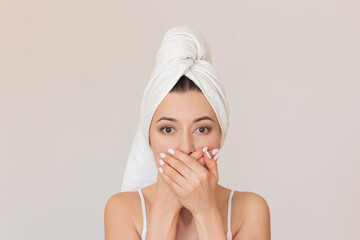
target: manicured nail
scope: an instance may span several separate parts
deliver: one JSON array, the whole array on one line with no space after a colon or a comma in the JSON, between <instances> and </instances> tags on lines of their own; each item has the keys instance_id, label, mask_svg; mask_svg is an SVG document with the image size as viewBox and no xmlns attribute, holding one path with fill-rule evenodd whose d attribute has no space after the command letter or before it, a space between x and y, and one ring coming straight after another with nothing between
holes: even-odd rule
<instances>
[{"instance_id":1,"label":"manicured nail","mask_svg":"<svg viewBox=\"0 0 360 240\"><path fill-rule=\"evenodd\" d=\"M168 151L170 154L174 154L175 153L173 149L169 148Z\"/></svg>"},{"instance_id":2,"label":"manicured nail","mask_svg":"<svg viewBox=\"0 0 360 240\"><path fill-rule=\"evenodd\" d=\"M211 156L209 152L207 150L206 153L209 159L211 159Z\"/></svg>"},{"instance_id":3,"label":"manicured nail","mask_svg":"<svg viewBox=\"0 0 360 240\"><path fill-rule=\"evenodd\" d=\"M159 161L160 165L163 165L164 163L164 162L161 158Z\"/></svg>"},{"instance_id":4,"label":"manicured nail","mask_svg":"<svg viewBox=\"0 0 360 240\"><path fill-rule=\"evenodd\" d=\"M214 149L212 152L213 156L214 155L218 152L218 149Z\"/></svg>"},{"instance_id":5,"label":"manicured nail","mask_svg":"<svg viewBox=\"0 0 360 240\"><path fill-rule=\"evenodd\" d=\"M163 169L160 167L159 166L159 170L162 174L163 173Z\"/></svg>"},{"instance_id":6,"label":"manicured nail","mask_svg":"<svg viewBox=\"0 0 360 240\"><path fill-rule=\"evenodd\" d=\"M167 155L164 153L160 153L160 157L163 158Z\"/></svg>"},{"instance_id":7,"label":"manicured nail","mask_svg":"<svg viewBox=\"0 0 360 240\"><path fill-rule=\"evenodd\" d=\"M204 152L207 151L208 147L204 147L202 151Z\"/></svg>"},{"instance_id":8,"label":"manicured nail","mask_svg":"<svg viewBox=\"0 0 360 240\"><path fill-rule=\"evenodd\" d=\"M219 156L219 153L218 153L214 156L214 160L217 160Z\"/></svg>"}]
</instances>

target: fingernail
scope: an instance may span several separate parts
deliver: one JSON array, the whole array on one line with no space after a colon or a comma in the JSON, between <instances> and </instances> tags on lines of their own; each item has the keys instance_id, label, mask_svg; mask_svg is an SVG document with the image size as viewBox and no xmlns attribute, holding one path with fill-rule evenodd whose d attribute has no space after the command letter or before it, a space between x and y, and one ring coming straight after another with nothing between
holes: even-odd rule
<instances>
[{"instance_id":1,"label":"fingernail","mask_svg":"<svg viewBox=\"0 0 360 240\"><path fill-rule=\"evenodd\" d=\"M169 148L168 151L170 154L174 154L175 153L173 149Z\"/></svg>"},{"instance_id":2,"label":"fingernail","mask_svg":"<svg viewBox=\"0 0 360 240\"><path fill-rule=\"evenodd\" d=\"M213 156L214 155L218 152L218 149L214 149L212 152Z\"/></svg>"},{"instance_id":3,"label":"fingernail","mask_svg":"<svg viewBox=\"0 0 360 240\"><path fill-rule=\"evenodd\" d=\"M209 159L211 159L211 156L209 152L207 150L206 153Z\"/></svg>"},{"instance_id":4,"label":"fingernail","mask_svg":"<svg viewBox=\"0 0 360 240\"><path fill-rule=\"evenodd\" d=\"M160 167L159 166L159 170L162 174L163 173L163 169Z\"/></svg>"},{"instance_id":5,"label":"fingernail","mask_svg":"<svg viewBox=\"0 0 360 240\"><path fill-rule=\"evenodd\" d=\"M161 158L159 161L160 165L163 165L164 163L164 162Z\"/></svg>"},{"instance_id":6,"label":"fingernail","mask_svg":"<svg viewBox=\"0 0 360 240\"><path fill-rule=\"evenodd\" d=\"M207 151L208 147L204 147L202 151L204 152Z\"/></svg>"},{"instance_id":7,"label":"fingernail","mask_svg":"<svg viewBox=\"0 0 360 240\"><path fill-rule=\"evenodd\" d=\"M214 156L214 160L217 160L219 156L219 153L218 153Z\"/></svg>"},{"instance_id":8,"label":"fingernail","mask_svg":"<svg viewBox=\"0 0 360 240\"><path fill-rule=\"evenodd\" d=\"M160 153L160 157L163 158L167 155L164 153Z\"/></svg>"}]
</instances>

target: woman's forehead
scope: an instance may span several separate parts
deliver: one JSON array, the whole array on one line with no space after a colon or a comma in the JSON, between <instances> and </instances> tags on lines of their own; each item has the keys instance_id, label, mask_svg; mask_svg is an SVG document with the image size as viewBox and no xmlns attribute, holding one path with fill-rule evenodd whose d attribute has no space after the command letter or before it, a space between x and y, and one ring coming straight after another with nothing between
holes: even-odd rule
<instances>
[{"instance_id":1,"label":"woman's forehead","mask_svg":"<svg viewBox=\"0 0 360 240\"><path fill-rule=\"evenodd\" d=\"M204 116L208 116L212 118L216 121L216 116L214 111L210 104L205 97L202 92L189 91L184 93L169 93L160 104L154 113L154 117L170 117L175 118L180 120L183 119L193 119Z\"/></svg>"}]
</instances>

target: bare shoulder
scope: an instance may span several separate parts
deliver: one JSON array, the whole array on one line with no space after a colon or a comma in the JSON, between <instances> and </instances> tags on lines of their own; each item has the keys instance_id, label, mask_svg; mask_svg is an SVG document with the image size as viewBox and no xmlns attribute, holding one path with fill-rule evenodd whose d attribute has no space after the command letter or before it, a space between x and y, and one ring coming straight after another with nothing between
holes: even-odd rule
<instances>
[{"instance_id":1,"label":"bare shoulder","mask_svg":"<svg viewBox=\"0 0 360 240\"><path fill-rule=\"evenodd\" d=\"M134 202L138 200L135 192L121 192L113 195L109 198L106 204L105 209L104 215L105 233L105 239L136 239L139 237L134 221L134 214L135 206Z\"/></svg>"},{"instance_id":2,"label":"bare shoulder","mask_svg":"<svg viewBox=\"0 0 360 240\"><path fill-rule=\"evenodd\" d=\"M270 239L270 211L269 206L265 198L258 194L253 192L244 192L234 191L233 201L235 202L234 206L233 204L234 212L238 216L241 221L238 228L236 233L233 239L237 240L244 239Z\"/></svg>"},{"instance_id":3,"label":"bare shoulder","mask_svg":"<svg viewBox=\"0 0 360 240\"><path fill-rule=\"evenodd\" d=\"M112 208L117 209L122 207L126 207L126 209L128 209L135 205L133 203L134 199L137 199L137 193L135 192L120 192L111 196L108 200L106 204L106 208Z\"/></svg>"},{"instance_id":4,"label":"bare shoulder","mask_svg":"<svg viewBox=\"0 0 360 240\"><path fill-rule=\"evenodd\" d=\"M245 209L243 210L252 211L265 211L265 212L269 210L269 207L267 202L264 197L256 193L252 192L244 192L236 191L234 192L233 201L237 202L236 207L240 207Z\"/></svg>"}]
</instances>

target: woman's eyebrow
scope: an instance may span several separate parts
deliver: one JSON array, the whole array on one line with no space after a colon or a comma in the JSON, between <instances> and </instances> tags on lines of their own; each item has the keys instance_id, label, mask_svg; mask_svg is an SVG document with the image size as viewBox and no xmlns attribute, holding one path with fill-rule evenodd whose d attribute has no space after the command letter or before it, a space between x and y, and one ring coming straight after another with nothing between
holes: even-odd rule
<instances>
[{"instance_id":1,"label":"woman's eyebrow","mask_svg":"<svg viewBox=\"0 0 360 240\"><path fill-rule=\"evenodd\" d=\"M196 119L193 121L194 123L199 121L206 120L210 120L214 122L215 121L211 118L207 116L202 116L204 117L200 117ZM173 118L167 117L161 117L157 122L161 121L162 120L167 120L169 121L178 122L178 120Z\"/></svg>"}]
</instances>

